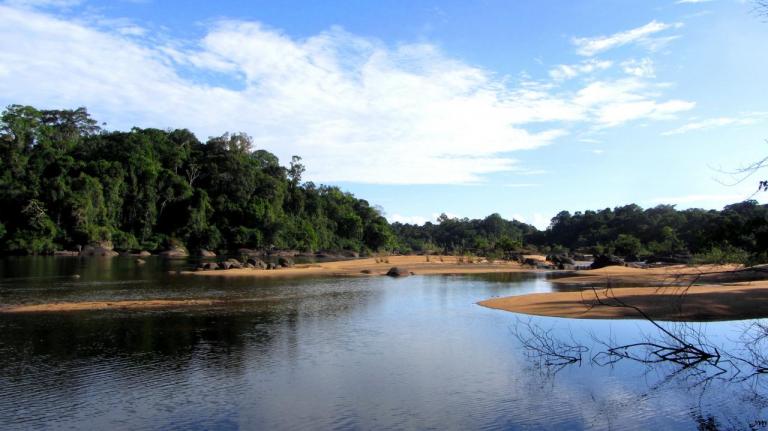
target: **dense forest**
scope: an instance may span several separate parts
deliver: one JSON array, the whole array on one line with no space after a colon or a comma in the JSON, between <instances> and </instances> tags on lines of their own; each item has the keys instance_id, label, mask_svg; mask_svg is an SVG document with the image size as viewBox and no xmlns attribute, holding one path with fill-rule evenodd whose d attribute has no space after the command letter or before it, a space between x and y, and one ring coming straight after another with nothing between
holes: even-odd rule
<instances>
[{"instance_id":1,"label":"dense forest","mask_svg":"<svg viewBox=\"0 0 768 431\"><path fill-rule=\"evenodd\" d=\"M126 132L101 130L84 108L73 110L38 110L31 107L14 105L4 110L0 122L0 251L7 253L38 254L95 243L109 243L119 250L155 250L183 245L191 249L234 250L241 247L307 250L375 250L392 248L393 237L386 219L366 202L336 188L300 181L304 168L296 156L288 167L281 167L275 154L252 148L250 137L243 134L225 134L202 143L188 130L133 129Z\"/></svg>"},{"instance_id":2,"label":"dense forest","mask_svg":"<svg viewBox=\"0 0 768 431\"><path fill-rule=\"evenodd\" d=\"M496 256L508 255L523 251L550 254L614 254L632 260L762 263L768 261L768 206L750 200L727 206L722 211L698 209L676 210L673 205L660 205L646 210L634 204L597 211L586 210L572 214L565 210L555 216L546 230L537 230L531 226L515 221L508 221L495 214L481 220L439 218L437 224L427 223L422 226L394 223L392 227L398 238L398 243L407 251L424 252L441 251Z\"/></svg>"},{"instance_id":3,"label":"dense forest","mask_svg":"<svg viewBox=\"0 0 768 431\"><path fill-rule=\"evenodd\" d=\"M44 254L90 244L109 244L118 250L160 250L183 245L192 250L234 251L240 248L296 250L308 252L327 251L472 254L505 258L526 251L550 253L614 254L633 259L664 259L753 262L768 262L768 207L751 200L731 205L720 211L697 209L678 210L668 204L646 209L633 205L600 210L557 214L546 231L493 214L483 219L461 219L444 216L420 226L388 222L377 209L341 189L302 181L304 167L297 156L284 168L275 155L254 147L246 134L226 134L201 142L188 130L133 129L129 131L104 131L84 108L69 110L38 110L32 107L11 105L2 113L0 125L0 254Z\"/></svg>"}]
</instances>

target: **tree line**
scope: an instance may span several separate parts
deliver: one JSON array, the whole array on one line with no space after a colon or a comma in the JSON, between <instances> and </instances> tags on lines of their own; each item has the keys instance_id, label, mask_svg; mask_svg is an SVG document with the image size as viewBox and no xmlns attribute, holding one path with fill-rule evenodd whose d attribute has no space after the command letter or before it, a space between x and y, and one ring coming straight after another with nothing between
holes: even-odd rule
<instances>
[{"instance_id":1,"label":"tree line","mask_svg":"<svg viewBox=\"0 0 768 431\"><path fill-rule=\"evenodd\" d=\"M226 134L202 142L187 129L166 130L133 128L129 131L106 131L82 108L71 110L39 110L29 106L11 105L0 115L0 254L44 254L94 243L110 243L117 250L159 250L181 245L193 250L235 251L241 248L295 250L313 252L322 250L368 252L472 254L502 258L525 252L603 254L615 254L632 259L682 258L716 261L768 261L768 206L750 200L727 206L722 210L676 209L671 204L645 209L633 204L609 209L557 214L545 230L495 214L482 219L452 218L442 214L437 221L418 225L387 222L378 208L338 188L301 181L304 168L299 157L294 156L288 166L281 166L275 154L254 147L246 133Z\"/></svg>"},{"instance_id":2,"label":"tree line","mask_svg":"<svg viewBox=\"0 0 768 431\"><path fill-rule=\"evenodd\" d=\"M103 131L85 108L70 110L39 110L29 106L11 105L0 116L0 253L42 254L87 244L109 242L118 250L155 250L182 245L192 249L235 250L239 248L317 250L368 250L391 249L394 238L386 219L367 202L337 188L300 181L304 167L296 156L287 167L281 166L276 156L264 150L252 148L251 138L244 134L225 134L202 143L188 130L133 129L128 131Z\"/></svg>"},{"instance_id":3,"label":"tree line","mask_svg":"<svg viewBox=\"0 0 768 431\"><path fill-rule=\"evenodd\" d=\"M588 248L598 253L609 252L636 259L660 258L672 256L691 256L699 261L765 262L768 249L768 206L759 204L755 201L750 200L726 206L723 210L688 209L679 211L672 205L661 205L644 210L635 204L599 211L587 211L572 215L563 211L553 218L550 228L533 241L541 243L558 244L571 249Z\"/></svg>"},{"instance_id":4,"label":"tree line","mask_svg":"<svg viewBox=\"0 0 768 431\"><path fill-rule=\"evenodd\" d=\"M688 209L679 211L672 205L660 205L646 209L634 204L595 211L574 212L562 211L552 218L549 227L543 231L517 221L508 221L495 214L481 220L451 219L443 215L436 224L429 223L419 226L396 223L392 225L401 247L408 251L422 252L443 251L500 256L523 252L536 252L546 254L568 254L617 255L630 260L648 260L678 262L720 262L759 263L768 262L768 205L759 205L754 199L726 206L721 210Z\"/></svg>"}]
</instances>

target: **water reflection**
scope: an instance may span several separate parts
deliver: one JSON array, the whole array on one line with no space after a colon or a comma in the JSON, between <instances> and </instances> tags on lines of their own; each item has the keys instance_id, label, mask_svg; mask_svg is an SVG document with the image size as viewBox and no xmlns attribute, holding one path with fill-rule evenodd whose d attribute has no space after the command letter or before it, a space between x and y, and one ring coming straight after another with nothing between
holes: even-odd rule
<instances>
[{"instance_id":1,"label":"water reflection","mask_svg":"<svg viewBox=\"0 0 768 431\"><path fill-rule=\"evenodd\" d=\"M719 380L696 386L682 375L669 379L665 369L624 362L601 368L586 361L552 375L529 360L512 334L517 315L476 306L475 302L495 296L552 290L546 277L519 275L409 277L405 279L359 278L299 280L226 280L168 275L180 263L152 260L139 268L129 259L116 258L109 263L76 259L21 260L0 262L0 303L103 298L230 297L243 300L234 305L175 311L87 312L0 316L0 429L68 428L89 429L398 429L407 428L472 429L695 429L710 426L737 428L757 423L766 416L765 391L753 385L739 386ZM595 336L636 336L651 329L643 322L574 321L535 317L535 322L588 342ZM719 322L704 326L708 333L727 343L737 325ZM66 277L75 273L82 275L77 281Z\"/></svg>"}]
</instances>

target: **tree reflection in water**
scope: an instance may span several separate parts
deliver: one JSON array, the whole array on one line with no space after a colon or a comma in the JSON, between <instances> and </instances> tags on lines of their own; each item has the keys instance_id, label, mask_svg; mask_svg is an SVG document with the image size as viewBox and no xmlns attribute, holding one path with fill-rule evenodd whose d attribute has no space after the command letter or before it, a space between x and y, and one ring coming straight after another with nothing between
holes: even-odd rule
<instances>
[{"instance_id":1,"label":"tree reflection in water","mask_svg":"<svg viewBox=\"0 0 768 431\"><path fill-rule=\"evenodd\" d=\"M660 323L642 313L653 329L650 333L641 334L636 340L619 339L614 335L604 337L589 333L590 345L583 343L569 330L564 336L554 327L547 328L531 320L518 319L511 332L520 343L526 356L541 373L554 379L559 372L573 365L580 366L585 363L600 367L612 367L622 362L629 362L645 366L643 375L648 383L648 391L641 394L640 399L670 388L682 389L695 401L689 413L699 430L740 429L768 429L766 417L742 418L743 410L720 406L717 412L706 412L713 407L702 401L707 394L720 396L727 394L726 398L740 405L750 404L757 413L768 408L768 388L765 379L768 374L768 323L758 320L741 325L737 339L730 339L727 346L712 342L704 329L691 322Z\"/></svg>"}]
</instances>

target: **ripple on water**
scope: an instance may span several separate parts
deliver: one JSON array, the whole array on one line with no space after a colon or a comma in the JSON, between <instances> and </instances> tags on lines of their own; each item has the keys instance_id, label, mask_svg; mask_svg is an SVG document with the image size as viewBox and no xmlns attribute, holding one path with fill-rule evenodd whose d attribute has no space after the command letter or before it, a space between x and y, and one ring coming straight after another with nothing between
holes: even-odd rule
<instances>
[{"instance_id":1,"label":"ripple on water","mask_svg":"<svg viewBox=\"0 0 768 431\"><path fill-rule=\"evenodd\" d=\"M480 277L412 277L401 280L366 278L289 281L222 281L172 277L144 272L145 280L130 279L135 268L128 269L111 273L119 279L88 280L83 282L27 280L0 292L3 300L116 296L129 297L219 297L249 300L235 306L161 312L90 312L28 316L0 316L0 429L70 428L87 429L556 429L696 429L696 417L712 413L732 416L761 414L760 405L751 407L719 383L713 383L714 390L692 400L693 390L678 381L667 381L636 366L597 367L587 362L552 375L531 365L510 332L516 316L475 305L479 299L547 289L546 279L484 279ZM604 329L607 322L582 322L575 328Z\"/></svg>"}]
</instances>

